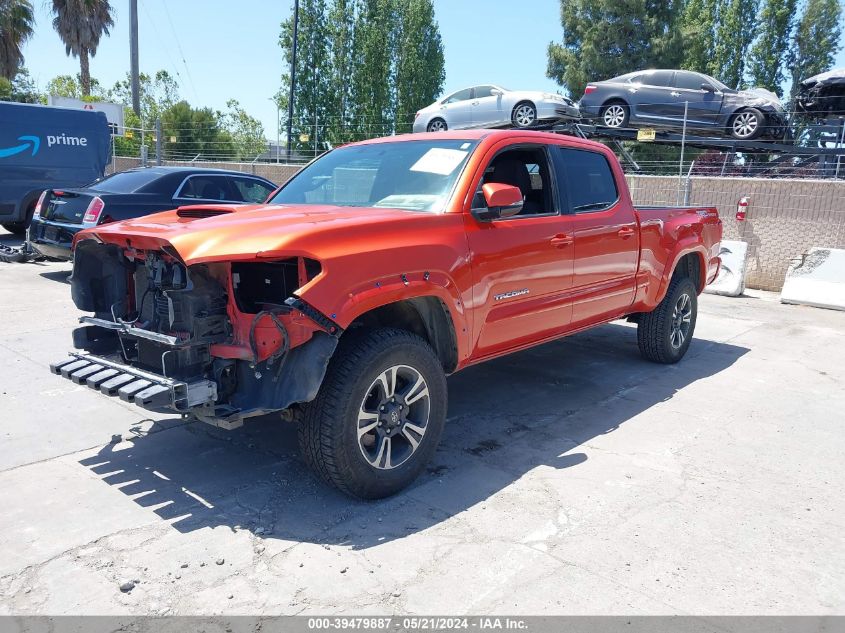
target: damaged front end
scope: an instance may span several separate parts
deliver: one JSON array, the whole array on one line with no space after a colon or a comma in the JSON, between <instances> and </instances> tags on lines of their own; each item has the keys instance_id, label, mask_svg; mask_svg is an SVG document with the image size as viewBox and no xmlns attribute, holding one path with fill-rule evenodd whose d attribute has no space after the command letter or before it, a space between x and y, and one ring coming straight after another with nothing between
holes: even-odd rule
<instances>
[{"instance_id":1,"label":"damaged front end","mask_svg":"<svg viewBox=\"0 0 845 633\"><path fill-rule=\"evenodd\" d=\"M170 410L227 428L239 426L246 418L284 409L315 398L341 331L337 325L293 294L320 273L320 263L300 256L274 261L221 262L186 265L174 249L142 250L86 239L77 243L71 285L72 297L78 309L94 314L79 319L83 325L72 332L75 350L66 360L51 365L51 371L73 381L151 410Z\"/></svg>"}]
</instances>

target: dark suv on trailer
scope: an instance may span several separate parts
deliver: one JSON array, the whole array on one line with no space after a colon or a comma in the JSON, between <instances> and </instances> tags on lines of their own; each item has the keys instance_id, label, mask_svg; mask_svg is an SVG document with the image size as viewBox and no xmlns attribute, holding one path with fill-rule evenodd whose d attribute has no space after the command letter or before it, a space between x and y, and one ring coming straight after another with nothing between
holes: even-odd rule
<instances>
[{"instance_id":1,"label":"dark suv on trailer","mask_svg":"<svg viewBox=\"0 0 845 633\"><path fill-rule=\"evenodd\" d=\"M728 135L740 140L750 140L763 136L782 138L786 130L785 111L777 96L768 90L757 88L742 90L732 89L716 79L700 73L681 70L646 70L626 74L604 81L592 82L586 86L580 105L582 114L599 120L600 124L610 128L651 127L666 129L682 129L686 113L686 126L689 130Z\"/></svg>"}]
</instances>

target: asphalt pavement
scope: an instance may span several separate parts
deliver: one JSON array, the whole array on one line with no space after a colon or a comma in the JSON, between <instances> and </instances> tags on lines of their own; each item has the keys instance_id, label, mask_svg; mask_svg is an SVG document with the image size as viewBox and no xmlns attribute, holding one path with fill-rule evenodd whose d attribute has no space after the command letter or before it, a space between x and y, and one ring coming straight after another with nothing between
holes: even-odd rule
<instances>
[{"instance_id":1,"label":"asphalt pavement","mask_svg":"<svg viewBox=\"0 0 845 633\"><path fill-rule=\"evenodd\" d=\"M685 360L672 367L641 361L632 324L616 323L466 370L449 378L450 408L441 447L427 472L409 490L382 502L355 502L315 480L298 457L293 425L268 416L231 432L148 412L50 374L48 364L65 356L79 314L70 300L67 263L0 264L0 614L592 614L829 614L845 612L845 439L845 313L779 303L777 295L752 291L741 299L702 295L696 336Z\"/></svg>"}]
</instances>

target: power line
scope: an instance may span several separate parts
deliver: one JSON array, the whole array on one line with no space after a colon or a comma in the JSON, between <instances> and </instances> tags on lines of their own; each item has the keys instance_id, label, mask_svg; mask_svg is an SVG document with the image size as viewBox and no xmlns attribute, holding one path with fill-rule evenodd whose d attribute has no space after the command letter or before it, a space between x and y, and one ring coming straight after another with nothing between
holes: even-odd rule
<instances>
[{"instance_id":1,"label":"power line","mask_svg":"<svg viewBox=\"0 0 845 633\"><path fill-rule=\"evenodd\" d=\"M173 33L178 51L186 71L191 88L197 100L199 100L199 96L195 88L180 42L178 35L175 28L167 6L167 0L163 0L162 4L164 7L166 16L170 25L171 30Z\"/></svg>"}]
</instances>

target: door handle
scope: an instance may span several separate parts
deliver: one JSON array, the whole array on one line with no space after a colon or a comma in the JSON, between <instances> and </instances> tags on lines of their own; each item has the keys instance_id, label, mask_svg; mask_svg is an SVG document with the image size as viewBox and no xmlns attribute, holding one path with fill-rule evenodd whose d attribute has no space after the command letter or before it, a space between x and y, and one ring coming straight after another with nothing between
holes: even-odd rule
<instances>
[{"instance_id":1,"label":"door handle","mask_svg":"<svg viewBox=\"0 0 845 633\"><path fill-rule=\"evenodd\" d=\"M681 93L675 91L671 91L673 92L670 92L671 96L676 97L680 97L681 95Z\"/></svg>"},{"instance_id":2,"label":"door handle","mask_svg":"<svg viewBox=\"0 0 845 633\"><path fill-rule=\"evenodd\" d=\"M471 103L473 104L471 105L475 105L474 106L479 104L479 101L475 101Z\"/></svg>"},{"instance_id":3,"label":"door handle","mask_svg":"<svg viewBox=\"0 0 845 633\"><path fill-rule=\"evenodd\" d=\"M574 242L574 237L564 234L557 234L550 240L550 244L556 248L563 248L570 245Z\"/></svg>"},{"instance_id":4,"label":"door handle","mask_svg":"<svg viewBox=\"0 0 845 633\"><path fill-rule=\"evenodd\" d=\"M617 234L620 238L626 239L632 237L635 233L634 229L626 227L619 230Z\"/></svg>"}]
</instances>

